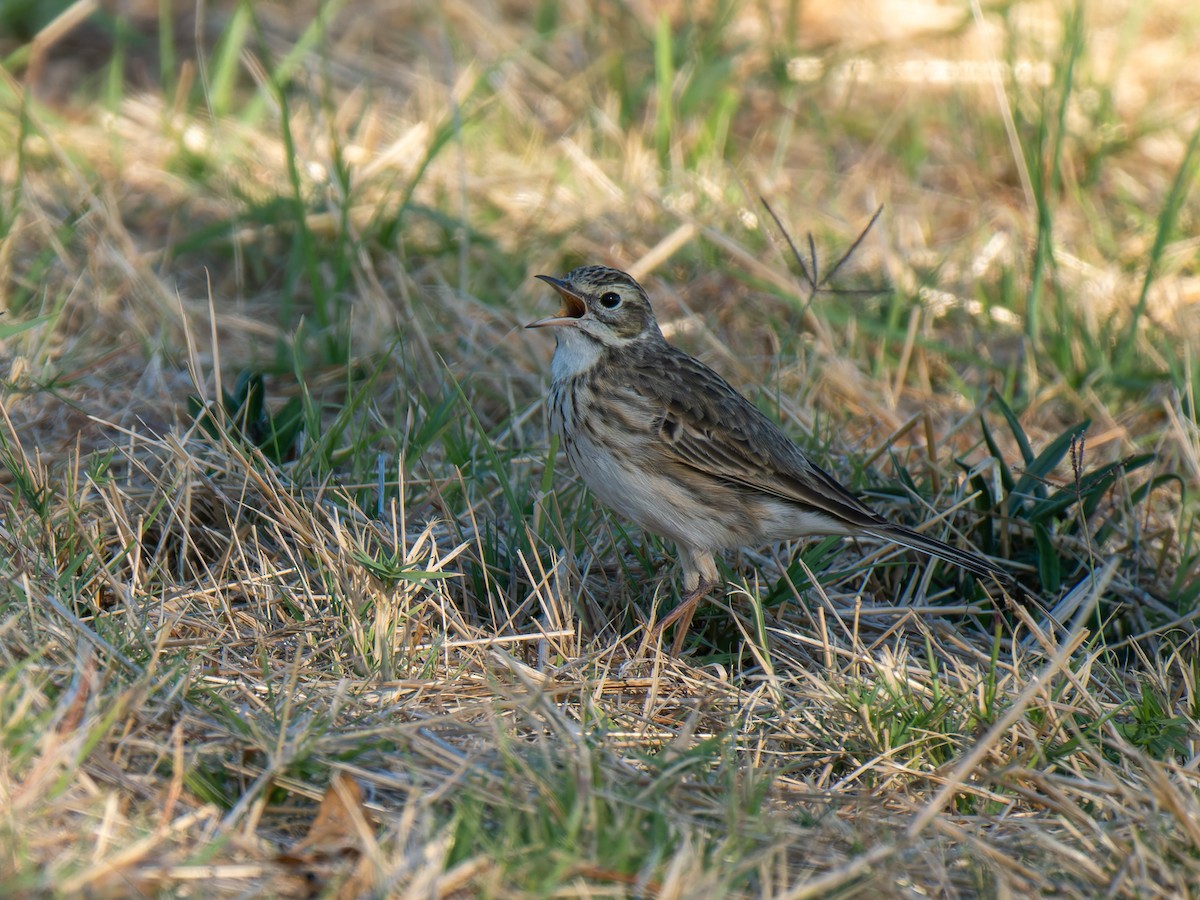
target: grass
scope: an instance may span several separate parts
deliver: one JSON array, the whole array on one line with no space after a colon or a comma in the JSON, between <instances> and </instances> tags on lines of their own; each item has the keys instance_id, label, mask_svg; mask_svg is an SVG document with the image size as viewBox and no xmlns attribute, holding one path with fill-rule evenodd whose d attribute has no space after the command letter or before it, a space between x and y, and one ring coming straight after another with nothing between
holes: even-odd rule
<instances>
[{"instance_id":1,"label":"grass","mask_svg":"<svg viewBox=\"0 0 1200 900\"><path fill-rule=\"evenodd\" d=\"M50 2L5 12L0 46L0 792L0 881L7 895L833 896L854 894L1195 896L1200 852L1197 490L1200 486L1196 316L1197 90L1181 73L1200 24L1188 4L1162 0L1143 10L1015 5L970 14L914 5L913 31L864 28L802 5L720 2L664 12L653 6L469 5L208 3L201 19L163 3L140 18ZM720 562L727 587L702 608L680 659L650 641L646 625L679 599L673 548L614 517L591 498L545 436L546 339L520 328L551 301L530 277L587 261L621 265L648 285L666 333L743 389L821 463L891 517L1004 560L1039 603L1013 605L973 580L895 549L832 539L732 553ZM800 271L830 273L881 203L885 213L821 292Z\"/></svg>"}]
</instances>

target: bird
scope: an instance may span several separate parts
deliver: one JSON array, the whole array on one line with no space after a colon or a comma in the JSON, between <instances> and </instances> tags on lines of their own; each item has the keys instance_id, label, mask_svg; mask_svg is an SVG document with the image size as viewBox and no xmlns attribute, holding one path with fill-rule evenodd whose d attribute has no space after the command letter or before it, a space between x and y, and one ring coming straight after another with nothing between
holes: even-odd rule
<instances>
[{"instance_id":1,"label":"bird","mask_svg":"<svg viewBox=\"0 0 1200 900\"><path fill-rule=\"evenodd\" d=\"M556 338L547 400L550 426L574 471L603 504L648 532L675 542L681 567L683 592L679 605L657 625L656 634L677 623L672 652L679 656L697 604L718 585L717 552L815 536L868 537L901 545L947 561L983 579L994 578L1010 591L1018 586L1006 569L974 552L958 548L883 518L815 463L781 428L714 370L665 340L646 292L631 275L611 267L588 264L560 277L536 275L555 290L563 303L558 313L527 324L530 329L553 328Z\"/></svg>"}]
</instances>

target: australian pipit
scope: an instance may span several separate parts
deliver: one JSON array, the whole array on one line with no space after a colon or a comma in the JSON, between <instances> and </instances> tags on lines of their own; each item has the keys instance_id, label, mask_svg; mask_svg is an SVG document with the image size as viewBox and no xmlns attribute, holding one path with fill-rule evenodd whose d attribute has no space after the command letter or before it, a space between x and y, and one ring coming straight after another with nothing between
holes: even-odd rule
<instances>
[{"instance_id":1,"label":"australian pipit","mask_svg":"<svg viewBox=\"0 0 1200 900\"><path fill-rule=\"evenodd\" d=\"M549 407L551 424L574 470L601 501L646 530L674 541L679 551L685 594L677 608L659 624L660 630L679 622L673 651L678 654L696 605L718 582L714 552L816 535L864 536L894 542L946 560L981 577L995 576L1006 588L1016 586L1007 572L987 559L887 521L864 504L816 464L767 417L710 368L664 340L644 289L628 274L601 265L577 268L561 279L538 275L558 292L564 304L557 314L528 324L528 328L555 327L558 341L552 362Z\"/></svg>"}]
</instances>

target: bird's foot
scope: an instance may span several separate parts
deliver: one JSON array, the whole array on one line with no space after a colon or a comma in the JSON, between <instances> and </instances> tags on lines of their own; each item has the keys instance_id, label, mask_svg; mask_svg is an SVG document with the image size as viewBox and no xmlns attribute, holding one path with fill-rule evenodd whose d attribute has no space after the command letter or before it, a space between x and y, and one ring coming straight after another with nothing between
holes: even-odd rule
<instances>
[{"instance_id":1,"label":"bird's foot","mask_svg":"<svg viewBox=\"0 0 1200 900\"><path fill-rule=\"evenodd\" d=\"M678 656L681 651L696 609L699 603L715 586L715 582L701 582L695 589L682 598L680 604L658 624L654 628L652 634L656 639L662 635L665 630L673 625L677 625L675 635L671 650L672 655Z\"/></svg>"}]
</instances>

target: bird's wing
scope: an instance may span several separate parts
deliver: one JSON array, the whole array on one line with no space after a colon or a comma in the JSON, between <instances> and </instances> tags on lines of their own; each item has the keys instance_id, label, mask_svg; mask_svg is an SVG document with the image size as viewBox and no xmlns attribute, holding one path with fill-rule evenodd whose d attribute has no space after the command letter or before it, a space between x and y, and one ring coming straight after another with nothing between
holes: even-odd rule
<instances>
[{"instance_id":1,"label":"bird's wing","mask_svg":"<svg viewBox=\"0 0 1200 900\"><path fill-rule=\"evenodd\" d=\"M1014 588L1024 591L1003 568L982 557L892 523L877 514L812 461L773 422L706 365L669 346L649 360L632 359L626 386L635 394L644 414L657 426L659 440L651 443L663 463L680 465L727 483L738 484L791 503L830 520L830 533L860 532L896 542L942 558L982 576L995 575Z\"/></svg>"},{"instance_id":2,"label":"bird's wing","mask_svg":"<svg viewBox=\"0 0 1200 900\"><path fill-rule=\"evenodd\" d=\"M663 454L672 461L723 481L737 483L830 517L836 522L860 528L878 527L887 523L812 461L766 416L710 368L670 346L669 352L646 361L646 376L627 381L656 419Z\"/></svg>"}]
</instances>

